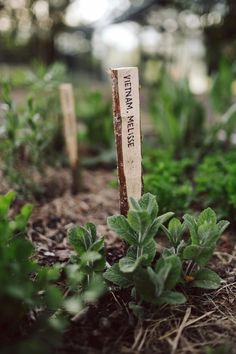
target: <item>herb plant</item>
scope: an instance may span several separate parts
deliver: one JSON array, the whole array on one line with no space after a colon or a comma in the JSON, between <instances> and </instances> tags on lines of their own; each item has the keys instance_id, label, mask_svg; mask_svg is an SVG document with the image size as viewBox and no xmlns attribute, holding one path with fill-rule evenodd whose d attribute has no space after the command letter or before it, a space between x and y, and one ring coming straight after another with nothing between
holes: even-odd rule
<instances>
[{"instance_id":1,"label":"herb plant","mask_svg":"<svg viewBox=\"0 0 236 354\"><path fill-rule=\"evenodd\" d=\"M121 287L133 287L136 297L144 301L156 304L167 303L181 303L185 301L184 295L172 290L180 279L181 271L181 262L177 256L172 255L168 258L158 260L154 268L150 267L156 255L156 243L154 238L162 224L172 217L173 213L169 212L162 215L158 216L158 205L155 196L148 193L143 195L139 201L137 201L131 198L130 202L132 206L128 213L127 219L121 215L109 217L108 224L112 230L118 233L122 239L128 243L129 247L126 255L105 272L104 277L110 281Z\"/></svg>"},{"instance_id":2,"label":"herb plant","mask_svg":"<svg viewBox=\"0 0 236 354\"><path fill-rule=\"evenodd\" d=\"M228 226L229 222L225 220L218 221L215 213L211 208L207 208L197 216L193 216L189 214L185 214L183 218L185 222L181 223L178 219L173 219L169 222L168 229L162 225L162 228L167 236L172 247L164 251L164 256L169 256L172 254L179 256L183 264L184 280L193 286L208 289L217 289L220 285L221 278L213 271L206 267L212 256L218 240L221 235ZM186 229L188 232L188 237L186 241L182 237Z\"/></svg>"},{"instance_id":3,"label":"herb plant","mask_svg":"<svg viewBox=\"0 0 236 354\"><path fill-rule=\"evenodd\" d=\"M185 214L183 223L176 218L172 218L169 222L168 227L163 224L174 215L170 212L158 216L158 205L155 196L148 193L142 196L139 201L130 198L131 208L128 213L127 218L120 215L108 217L108 224L112 230L116 232L128 245L128 249L126 255L113 265L107 269L104 275L105 279L117 285L122 288L132 288L132 294L138 302L138 304L131 303L131 307L136 311L138 310L137 306L144 302L155 304L179 304L186 301L185 297L181 292L174 290L177 285L184 284L207 289L215 289L219 287L221 279L216 273L206 267L213 254L217 241L229 223L224 220L217 222L217 218L215 212L209 208L206 209L197 216L193 216L189 214ZM156 260L157 254L155 237L160 228L167 236L170 246L163 250L157 261Z\"/></svg>"},{"instance_id":4,"label":"herb plant","mask_svg":"<svg viewBox=\"0 0 236 354\"><path fill-rule=\"evenodd\" d=\"M65 302L65 306L68 311L73 313L74 311L79 313L86 304L95 300L105 292L105 284L102 277L102 273L105 267L105 258L104 239L98 237L95 224L87 223L84 227L78 226L71 228L68 234L70 243L76 253L71 258L70 263L65 269L67 274L68 284L71 295Z\"/></svg>"}]
</instances>

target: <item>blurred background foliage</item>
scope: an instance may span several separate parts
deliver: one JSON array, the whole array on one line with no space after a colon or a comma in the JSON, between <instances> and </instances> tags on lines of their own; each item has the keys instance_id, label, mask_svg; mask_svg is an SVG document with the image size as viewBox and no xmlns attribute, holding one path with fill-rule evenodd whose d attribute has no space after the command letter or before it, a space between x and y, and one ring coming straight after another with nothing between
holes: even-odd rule
<instances>
[{"instance_id":1,"label":"blurred background foliage","mask_svg":"<svg viewBox=\"0 0 236 354\"><path fill-rule=\"evenodd\" d=\"M34 194L41 193L37 183L32 185L32 169L43 173L46 165L68 167L63 138L62 117L58 92L59 83L68 81L73 83L74 87L80 156L83 166L98 166L115 167L115 158L110 86L108 68L114 66L139 66L141 86L141 99L144 165L146 190L158 195L160 205L163 210L174 209L179 211L204 204L221 208L222 214L236 209L233 175L234 167L228 155L233 156L236 139L236 68L235 64L236 38L236 4L234 0L34 0L0 0L0 76L1 92L0 101L1 169L13 186L23 195L35 188ZM228 209L223 207L219 195L228 201ZM227 175L227 182L222 182L222 174ZM208 176L215 181L212 186Z\"/></svg>"}]
</instances>

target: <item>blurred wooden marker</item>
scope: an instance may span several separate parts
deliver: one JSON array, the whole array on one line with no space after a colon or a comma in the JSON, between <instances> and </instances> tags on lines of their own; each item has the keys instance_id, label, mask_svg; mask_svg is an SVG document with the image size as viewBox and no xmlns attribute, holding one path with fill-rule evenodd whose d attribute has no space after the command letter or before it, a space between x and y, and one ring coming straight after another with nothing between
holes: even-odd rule
<instances>
[{"instance_id":1,"label":"blurred wooden marker","mask_svg":"<svg viewBox=\"0 0 236 354\"><path fill-rule=\"evenodd\" d=\"M77 132L77 128L75 110L75 106L73 89L72 85L68 83L60 84L60 97L64 120L64 131L67 150L70 164L72 173L73 184L72 185L72 193L76 194L81 188L80 183L79 172L78 155Z\"/></svg>"},{"instance_id":2,"label":"blurred wooden marker","mask_svg":"<svg viewBox=\"0 0 236 354\"><path fill-rule=\"evenodd\" d=\"M138 67L127 67L125 68L117 68L111 69L113 104L113 109L114 125L117 153L118 173L120 188L120 213L126 216L129 208L129 198L133 197L137 199L141 197L143 187L142 174L141 140L140 106L139 91L139 82Z\"/></svg>"}]
</instances>

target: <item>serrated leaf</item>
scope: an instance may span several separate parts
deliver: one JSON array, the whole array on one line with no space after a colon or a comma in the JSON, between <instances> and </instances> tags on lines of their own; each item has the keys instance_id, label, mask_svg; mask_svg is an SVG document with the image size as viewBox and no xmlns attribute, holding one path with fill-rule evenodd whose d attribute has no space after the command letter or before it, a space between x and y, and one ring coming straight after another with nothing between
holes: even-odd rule
<instances>
[{"instance_id":1,"label":"serrated leaf","mask_svg":"<svg viewBox=\"0 0 236 354\"><path fill-rule=\"evenodd\" d=\"M156 242L153 240L150 241L150 242L142 246L142 253L145 257L145 258L142 262L143 265L148 266L153 260L156 254ZM127 252L127 256L132 258L135 259L138 253L138 247L140 246L130 246Z\"/></svg>"},{"instance_id":2,"label":"serrated leaf","mask_svg":"<svg viewBox=\"0 0 236 354\"><path fill-rule=\"evenodd\" d=\"M93 263L101 259L102 257L103 256L99 253L94 251L88 251L84 253L83 253L80 258L82 264L88 264Z\"/></svg>"},{"instance_id":3,"label":"serrated leaf","mask_svg":"<svg viewBox=\"0 0 236 354\"><path fill-rule=\"evenodd\" d=\"M124 257L120 259L119 264L120 270L124 273L132 273L146 260L146 256L144 255L135 258L128 256Z\"/></svg>"},{"instance_id":4,"label":"serrated leaf","mask_svg":"<svg viewBox=\"0 0 236 354\"><path fill-rule=\"evenodd\" d=\"M120 264L116 263L108 269L106 271L103 275L103 276L106 280L111 282L117 285L122 288L127 288L132 286L133 284L133 280L131 275L126 273L127 274L122 273L119 267L119 265Z\"/></svg>"},{"instance_id":5,"label":"serrated leaf","mask_svg":"<svg viewBox=\"0 0 236 354\"><path fill-rule=\"evenodd\" d=\"M94 251L98 252L102 250L104 247L104 238L99 238L101 239L98 239L91 245L89 249L90 251Z\"/></svg>"},{"instance_id":6,"label":"serrated leaf","mask_svg":"<svg viewBox=\"0 0 236 354\"><path fill-rule=\"evenodd\" d=\"M218 274L211 270L207 268L205 268L198 270L194 275L194 280L191 284L193 285L191 286L207 289L217 289L220 287L221 279Z\"/></svg>"},{"instance_id":7,"label":"serrated leaf","mask_svg":"<svg viewBox=\"0 0 236 354\"><path fill-rule=\"evenodd\" d=\"M115 232L124 240L128 243L128 244L133 245L137 244L137 240L138 236L136 232L132 229L127 220L123 215L116 215L118 216L114 216L108 217L107 222L108 226Z\"/></svg>"},{"instance_id":8,"label":"serrated leaf","mask_svg":"<svg viewBox=\"0 0 236 354\"><path fill-rule=\"evenodd\" d=\"M85 233L83 228L79 226L78 226L70 229L69 228L68 235L69 241L70 243L74 248L78 255L82 255L89 247L89 246L86 242L86 238Z\"/></svg>"}]
</instances>

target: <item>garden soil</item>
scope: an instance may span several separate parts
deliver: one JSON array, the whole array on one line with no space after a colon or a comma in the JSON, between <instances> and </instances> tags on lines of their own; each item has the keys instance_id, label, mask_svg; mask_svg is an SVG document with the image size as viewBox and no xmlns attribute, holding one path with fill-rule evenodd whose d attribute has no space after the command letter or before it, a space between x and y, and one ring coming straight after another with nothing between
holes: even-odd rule
<instances>
[{"instance_id":1,"label":"garden soil","mask_svg":"<svg viewBox=\"0 0 236 354\"><path fill-rule=\"evenodd\" d=\"M205 291L193 289L188 290L188 300L186 304L177 306L163 306L159 308L147 308L146 318L138 319L130 312L128 305L129 297L127 290L119 291L115 288L95 303L86 308L81 315L72 319L69 327L64 335L63 342L55 354L68 354L78 353L95 354L100 353L107 354L132 353L185 354L192 353L221 354L236 353L236 249L235 234L232 232L222 236L221 240L214 255L211 267L216 270L223 279L221 288L214 291ZM58 262L67 262L72 252L67 239L67 231L72 225L93 222L98 226L98 234L105 236L107 260L112 263L120 258L124 251L124 244L117 236L106 227L107 216L119 213L118 191L110 186L116 174L106 170L84 171L83 175L84 187L84 192L74 196L68 192L71 183L69 173L65 170L61 169L56 171L48 170L44 179L45 191L45 198L35 203L34 211L29 224L29 237L36 246L36 256L40 263L48 265ZM6 185L2 185L0 189L6 189ZM160 248L164 243L160 238ZM17 208L22 202L18 201Z\"/></svg>"}]
</instances>

